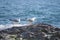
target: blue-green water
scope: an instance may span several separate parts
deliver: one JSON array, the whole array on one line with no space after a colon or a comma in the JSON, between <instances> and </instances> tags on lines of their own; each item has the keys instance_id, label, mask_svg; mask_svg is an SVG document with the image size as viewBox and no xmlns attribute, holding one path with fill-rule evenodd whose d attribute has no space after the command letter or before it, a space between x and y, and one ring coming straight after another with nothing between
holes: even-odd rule
<instances>
[{"instance_id":1,"label":"blue-green water","mask_svg":"<svg viewBox=\"0 0 60 40\"><path fill-rule=\"evenodd\" d=\"M27 18L36 17L37 18L36 22L39 23L39 22L42 23L40 22L47 23L54 25L58 27L60 26L60 0L0 0L0 24L5 24L12 23L8 20L10 19L19 18L24 18L22 19Z\"/></svg>"}]
</instances>

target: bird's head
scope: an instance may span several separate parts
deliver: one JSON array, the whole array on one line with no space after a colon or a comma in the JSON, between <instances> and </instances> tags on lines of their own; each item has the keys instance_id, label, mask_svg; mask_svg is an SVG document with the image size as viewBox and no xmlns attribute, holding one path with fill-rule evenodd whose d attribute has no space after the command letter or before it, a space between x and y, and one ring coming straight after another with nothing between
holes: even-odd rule
<instances>
[{"instance_id":1,"label":"bird's head","mask_svg":"<svg viewBox=\"0 0 60 40\"><path fill-rule=\"evenodd\" d=\"M31 18L32 21L35 21L36 19L36 17Z\"/></svg>"}]
</instances>

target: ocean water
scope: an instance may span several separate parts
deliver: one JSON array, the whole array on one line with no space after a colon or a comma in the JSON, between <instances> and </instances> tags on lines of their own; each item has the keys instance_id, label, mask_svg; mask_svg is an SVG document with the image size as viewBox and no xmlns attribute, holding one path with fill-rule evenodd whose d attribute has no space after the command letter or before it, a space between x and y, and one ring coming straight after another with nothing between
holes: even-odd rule
<instances>
[{"instance_id":1,"label":"ocean water","mask_svg":"<svg viewBox=\"0 0 60 40\"><path fill-rule=\"evenodd\" d=\"M13 22L9 21L9 19L21 18L22 19L29 18L36 17L36 19L35 23L46 23L51 24L55 26L60 27L60 0L0 0L0 24L9 24ZM27 23L25 21L21 20L21 23Z\"/></svg>"}]
</instances>

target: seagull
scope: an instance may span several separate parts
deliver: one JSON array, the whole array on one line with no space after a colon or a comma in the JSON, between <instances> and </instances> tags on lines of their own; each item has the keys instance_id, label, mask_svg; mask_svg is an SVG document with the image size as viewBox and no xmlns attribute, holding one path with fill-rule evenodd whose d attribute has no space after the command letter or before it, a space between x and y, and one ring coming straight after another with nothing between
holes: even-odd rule
<instances>
[{"instance_id":1,"label":"seagull","mask_svg":"<svg viewBox=\"0 0 60 40\"><path fill-rule=\"evenodd\" d=\"M36 19L36 17L31 18L27 19L30 23L34 22Z\"/></svg>"},{"instance_id":2,"label":"seagull","mask_svg":"<svg viewBox=\"0 0 60 40\"><path fill-rule=\"evenodd\" d=\"M20 18L16 19L10 19L8 20L12 21L16 23L20 23Z\"/></svg>"}]
</instances>

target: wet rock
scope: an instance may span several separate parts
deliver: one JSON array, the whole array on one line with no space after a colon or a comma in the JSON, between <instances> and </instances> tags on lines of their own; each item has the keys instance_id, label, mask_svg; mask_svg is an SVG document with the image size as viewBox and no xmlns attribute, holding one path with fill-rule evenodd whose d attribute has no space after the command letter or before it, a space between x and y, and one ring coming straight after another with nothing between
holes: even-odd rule
<instances>
[{"instance_id":1,"label":"wet rock","mask_svg":"<svg viewBox=\"0 0 60 40\"><path fill-rule=\"evenodd\" d=\"M3 30L0 31L0 39L5 39L3 40L7 39L6 40L12 39L11 37L15 37L13 38L14 40L17 39L15 40L20 40L20 38L28 40L60 40L60 28L56 28L53 26L48 24L42 23L38 24L35 24L27 26L21 27L14 27ZM15 36L12 36L13 35Z\"/></svg>"}]
</instances>

